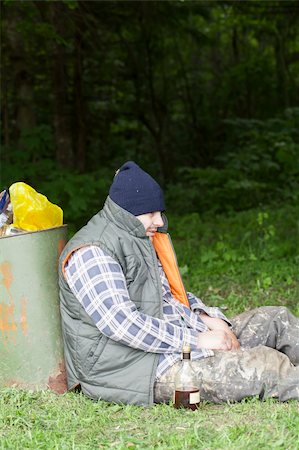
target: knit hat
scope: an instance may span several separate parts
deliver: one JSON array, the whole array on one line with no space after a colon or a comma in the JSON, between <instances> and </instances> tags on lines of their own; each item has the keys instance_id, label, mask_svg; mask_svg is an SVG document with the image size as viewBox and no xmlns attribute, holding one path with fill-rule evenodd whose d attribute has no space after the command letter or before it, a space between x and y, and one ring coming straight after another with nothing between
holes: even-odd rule
<instances>
[{"instance_id":1,"label":"knit hat","mask_svg":"<svg viewBox=\"0 0 299 450\"><path fill-rule=\"evenodd\" d=\"M140 168L137 164L132 161L127 161L117 172L109 191L109 196L115 203L135 216L152 212L161 211L165 211L165 206L163 192L158 183L147 173Z\"/></svg>"}]
</instances>

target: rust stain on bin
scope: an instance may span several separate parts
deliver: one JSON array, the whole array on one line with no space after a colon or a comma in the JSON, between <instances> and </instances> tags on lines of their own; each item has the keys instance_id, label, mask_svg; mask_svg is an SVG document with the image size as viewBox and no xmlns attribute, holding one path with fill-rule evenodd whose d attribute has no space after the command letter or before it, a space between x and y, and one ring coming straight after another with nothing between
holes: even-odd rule
<instances>
[{"instance_id":1,"label":"rust stain on bin","mask_svg":"<svg viewBox=\"0 0 299 450\"><path fill-rule=\"evenodd\" d=\"M48 389L52 390L55 394L64 394L67 390L67 386L66 373L65 369L64 362L60 362L57 370L54 375L49 377L48 381L47 386L31 383L30 381L26 382L25 381L14 378L9 379L5 381L4 385L8 387L14 386L14 387L22 389L30 389L35 390Z\"/></svg>"},{"instance_id":2,"label":"rust stain on bin","mask_svg":"<svg viewBox=\"0 0 299 450\"><path fill-rule=\"evenodd\" d=\"M8 304L2 303L0 305L0 329L5 343L10 338L9 332L15 332L17 328L16 323L14 317L15 308L12 295L10 290L13 279L10 263L5 261L0 266L0 271L2 275L1 283L5 288L8 294L9 302Z\"/></svg>"},{"instance_id":3,"label":"rust stain on bin","mask_svg":"<svg viewBox=\"0 0 299 450\"><path fill-rule=\"evenodd\" d=\"M66 392L67 390L67 383L65 367L64 362L60 362L58 368L58 369L55 375L49 377L48 381L48 385L51 390L58 394L62 394Z\"/></svg>"},{"instance_id":4,"label":"rust stain on bin","mask_svg":"<svg viewBox=\"0 0 299 450\"><path fill-rule=\"evenodd\" d=\"M1 282L5 287L9 294L10 292L11 284L13 280L13 278L11 270L11 265L10 263L5 261L1 264L0 265L0 271L2 274L3 278Z\"/></svg>"},{"instance_id":5,"label":"rust stain on bin","mask_svg":"<svg viewBox=\"0 0 299 450\"><path fill-rule=\"evenodd\" d=\"M3 337L4 336L6 332L12 331L16 331L17 327L15 322L14 319L14 305L12 305L0 304L0 329L2 333Z\"/></svg>"},{"instance_id":6,"label":"rust stain on bin","mask_svg":"<svg viewBox=\"0 0 299 450\"><path fill-rule=\"evenodd\" d=\"M66 244L66 240L64 239L60 239L58 242L58 257L59 257L62 251Z\"/></svg>"},{"instance_id":7,"label":"rust stain on bin","mask_svg":"<svg viewBox=\"0 0 299 450\"><path fill-rule=\"evenodd\" d=\"M0 266L0 273L2 274L2 278L1 283L5 288L8 294L9 300L9 304L0 303L0 329L3 337L8 341L10 336L6 333L11 332L16 332L17 326L14 318L15 308L13 298L11 292L11 286L13 279L11 268L11 264L7 261L4 261ZM12 340L15 341L15 337L13 337Z\"/></svg>"},{"instance_id":8,"label":"rust stain on bin","mask_svg":"<svg viewBox=\"0 0 299 450\"><path fill-rule=\"evenodd\" d=\"M20 323L23 335L26 336L27 336L28 332L27 315L26 307L28 302L28 301L24 296L21 300L21 310Z\"/></svg>"}]
</instances>

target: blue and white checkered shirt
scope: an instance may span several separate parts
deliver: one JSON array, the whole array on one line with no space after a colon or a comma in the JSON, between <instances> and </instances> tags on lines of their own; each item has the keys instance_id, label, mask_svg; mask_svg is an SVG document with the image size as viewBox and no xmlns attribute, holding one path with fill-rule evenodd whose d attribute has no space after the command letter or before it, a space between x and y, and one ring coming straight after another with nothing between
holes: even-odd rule
<instances>
[{"instance_id":1,"label":"blue and white checkered shirt","mask_svg":"<svg viewBox=\"0 0 299 450\"><path fill-rule=\"evenodd\" d=\"M210 316L227 320L218 308L211 308L204 305L202 301L189 292L187 294L191 310L173 298L169 284L161 264L158 260L163 296L163 320L145 314L137 310L136 305L130 299L126 285L126 281L120 265L112 257L96 246L86 246L75 251L70 257L65 269L66 279L73 293L102 334L125 345L147 352L159 353L160 357L156 375L156 380L175 363L180 360L183 345L190 345L192 353L192 359L196 360L213 355L213 350L197 349L198 333L209 330L201 319L198 312L204 312Z\"/></svg>"}]
</instances>

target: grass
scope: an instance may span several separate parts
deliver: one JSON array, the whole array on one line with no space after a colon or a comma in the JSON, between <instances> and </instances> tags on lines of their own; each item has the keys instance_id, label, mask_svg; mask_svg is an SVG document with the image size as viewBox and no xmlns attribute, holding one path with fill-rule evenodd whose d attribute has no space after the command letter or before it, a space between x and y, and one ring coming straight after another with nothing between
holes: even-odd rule
<instances>
[{"instance_id":1,"label":"grass","mask_svg":"<svg viewBox=\"0 0 299 450\"><path fill-rule=\"evenodd\" d=\"M104 402L93 402L82 395L69 393L59 397L51 392L33 392L19 391L12 388L1 390L0 407L0 449L7 449L155 449L266 449L271 448L298 449L298 434L299 424L298 403L294 401L282 404L272 400L261 402L253 397L238 404L229 404L221 405L203 404L200 410L194 412L174 409L171 405L158 405L152 408L146 408L131 406L112 405Z\"/></svg>"},{"instance_id":2,"label":"grass","mask_svg":"<svg viewBox=\"0 0 299 450\"><path fill-rule=\"evenodd\" d=\"M280 403L272 399L262 402L255 398L245 399L242 403L217 405L205 403L195 412L174 409L171 405L157 405L152 408L119 405L91 401L81 394L69 393L59 396L49 391L34 392L18 390L12 387L0 389L0 449L181 449L298 449L299 402ZM287 305L295 314L299 315L299 282L298 277L299 247L298 206L287 205L276 210L259 209L229 216L209 217L202 218L195 214L187 216L170 218L170 228L184 280L189 290L201 296L207 304L223 306L227 315L231 316L244 310L267 304Z\"/></svg>"},{"instance_id":3,"label":"grass","mask_svg":"<svg viewBox=\"0 0 299 450\"><path fill-rule=\"evenodd\" d=\"M195 214L187 216L170 218L171 234L175 235L174 243L186 287L195 294L199 296L208 304L223 307L229 316L263 305L283 305L289 307L295 315L299 315L299 205L288 205L274 210L255 210L243 212L229 216L223 216L208 218L202 218Z\"/></svg>"}]
</instances>

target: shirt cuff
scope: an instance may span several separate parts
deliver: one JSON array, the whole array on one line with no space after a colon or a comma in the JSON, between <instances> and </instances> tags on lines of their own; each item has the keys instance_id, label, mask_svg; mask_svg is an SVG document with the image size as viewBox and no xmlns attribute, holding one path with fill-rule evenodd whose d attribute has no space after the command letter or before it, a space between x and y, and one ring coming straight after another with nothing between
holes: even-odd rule
<instances>
[{"instance_id":1,"label":"shirt cuff","mask_svg":"<svg viewBox=\"0 0 299 450\"><path fill-rule=\"evenodd\" d=\"M187 296L189 301L190 307L190 309L194 312L199 314L203 312L207 314L209 316L213 318L218 318L224 320L227 324L231 326L231 322L222 312L220 308L216 307L209 307L204 304L201 299L197 298L193 293L187 292Z\"/></svg>"}]
</instances>

